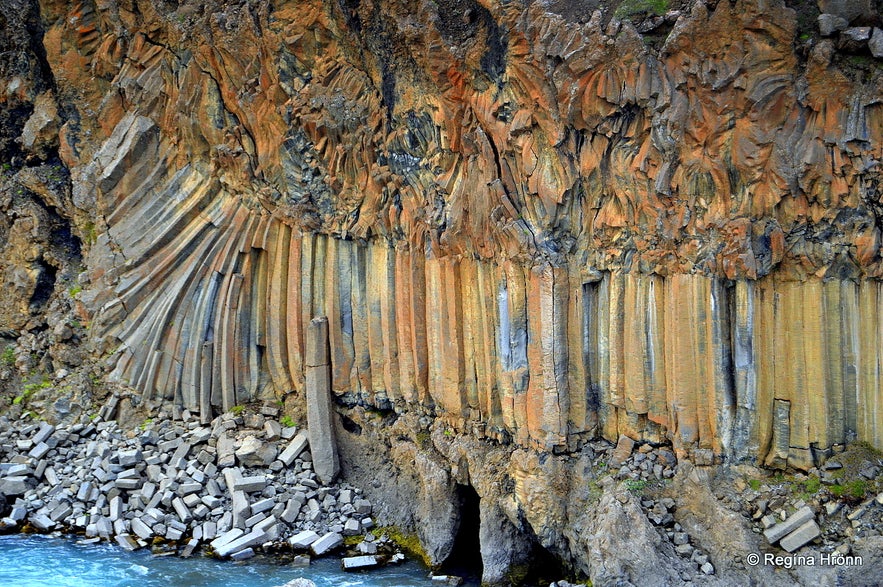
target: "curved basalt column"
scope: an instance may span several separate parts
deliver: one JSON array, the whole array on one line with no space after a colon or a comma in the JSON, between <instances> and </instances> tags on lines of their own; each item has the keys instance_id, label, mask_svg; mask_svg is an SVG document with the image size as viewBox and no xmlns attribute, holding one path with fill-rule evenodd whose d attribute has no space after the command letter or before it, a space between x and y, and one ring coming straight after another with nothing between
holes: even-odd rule
<instances>
[{"instance_id":1,"label":"curved basalt column","mask_svg":"<svg viewBox=\"0 0 883 587\"><path fill-rule=\"evenodd\" d=\"M99 5L87 0L73 7L47 0L40 4L47 28L44 43L66 112L59 152L71 170L78 213L94 214L99 237L86 255L92 284L82 301L95 314L93 338L116 356L114 375L148 397L173 400L205 416L251 399L276 398L304 387L304 327L314 316L329 315L333 389L342 401L405 411L417 406L483 438L567 452L594 435L672 442L681 454L696 450L806 468L817 451L855 436L881 448L881 363L880 152L883 136L880 68L858 71L830 39L800 44L795 13L779 2L694 3L673 16L662 44L608 14L556 14L554 4L507 2L326 2L179 4L142 0Z\"/></svg>"}]
</instances>

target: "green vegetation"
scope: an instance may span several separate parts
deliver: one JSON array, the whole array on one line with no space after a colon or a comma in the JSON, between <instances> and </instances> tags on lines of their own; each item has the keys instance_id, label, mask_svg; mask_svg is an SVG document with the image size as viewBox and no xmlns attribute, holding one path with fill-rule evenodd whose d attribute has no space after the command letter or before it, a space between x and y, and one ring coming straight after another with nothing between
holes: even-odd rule
<instances>
[{"instance_id":1,"label":"green vegetation","mask_svg":"<svg viewBox=\"0 0 883 587\"><path fill-rule=\"evenodd\" d=\"M643 491L648 485L647 481L640 479L636 480L627 480L625 483L626 488L633 493L639 493Z\"/></svg>"},{"instance_id":2,"label":"green vegetation","mask_svg":"<svg viewBox=\"0 0 883 587\"><path fill-rule=\"evenodd\" d=\"M83 226L83 236L85 241L90 245L95 243L97 239L97 231L95 225L92 221L87 221Z\"/></svg>"},{"instance_id":3,"label":"green vegetation","mask_svg":"<svg viewBox=\"0 0 883 587\"><path fill-rule=\"evenodd\" d=\"M2 361L3 365L10 367L14 366L16 358L14 351L14 347L10 345L11 346L7 346L0 357L0 361Z\"/></svg>"},{"instance_id":4,"label":"green vegetation","mask_svg":"<svg viewBox=\"0 0 883 587\"><path fill-rule=\"evenodd\" d=\"M668 9L668 0L624 0L617 8L614 13L615 17L621 20L626 20L638 15L644 14L660 16L666 13Z\"/></svg>"},{"instance_id":5,"label":"green vegetation","mask_svg":"<svg viewBox=\"0 0 883 587\"><path fill-rule=\"evenodd\" d=\"M864 498L868 490L868 482L862 479L856 479L846 484L846 490L849 496L858 499Z\"/></svg>"},{"instance_id":6,"label":"green vegetation","mask_svg":"<svg viewBox=\"0 0 883 587\"><path fill-rule=\"evenodd\" d=\"M291 416L287 415L285 415L280 418L280 424L284 427L291 427L295 426L295 423Z\"/></svg>"},{"instance_id":7,"label":"green vegetation","mask_svg":"<svg viewBox=\"0 0 883 587\"><path fill-rule=\"evenodd\" d=\"M429 567L431 562L422 546L417 536L414 534L407 533L395 526L385 526L376 528L372 530L374 536L379 537L385 534L402 549L413 556L418 558L424 562Z\"/></svg>"},{"instance_id":8,"label":"green vegetation","mask_svg":"<svg viewBox=\"0 0 883 587\"><path fill-rule=\"evenodd\" d=\"M818 493L821 488L821 480L816 476L812 476L804 480L795 481L790 484L790 490L792 493L799 494L804 501L809 501L812 497Z\"/></svg>"},{"instance_id":9,"label":"green vegetation","mask_svg":"<svg viewBox=\"0 0 883 587\"><path fill-rule=\"evenodd\" d=\"M69 296L72 298L76 297L77 294L81 292L83 288L80 284L76 284L71 286L68 290Z\"/></svg>"},{"instance_id":10,"label":"green vegetation","mask_svg":"<svg viewBox=\"0 0 883 587\"><path fill-rule=\"evenodd\" d=\"M429 431L424 430L416 433L415 438L417 444L422 448L427 449L431 447L431 435Z\"/></svg>"},{"instance_id":11,"label":"green vegetation","mask_svg":"<svg viewBox=\"0 0 883 587\"><path fill-rule=\"evenodd\" d=\"M748 482L749 487L754 491L759 491L759 490L761 486L761 481L758 479L752 479L748 480Z\"/></svg>"},{"instance_id":12,"label":"green vegetation","mask_svg":"<svg viewBox=\"0 0 883 587\"><path fill-rule=\"evenodd\" d=\"M21 394L17 396L13 399L13 405L19 405L25 403L38 391L51 387L51 382L45 378L39 383L31 383L24 386Z\"/></svg>"},{"instance_id":13,"label":"green vegetation","mask_svg":"<svg viewBox=\"0 0 883 587\"><path fill-rule=\"evenodd\" d=\"M245 409L245 405L234 405L230 410L230 414L231 412L234 416L238 416L242 414Z\"/></svg>"},{"instance_id":14,"label":"green vegetation","mask_svg":"<svg viewBox=\"0 0 883 587\"><path fill-rule=\"evenodd\" d=\"M143 421L139 427L142 431L144 431L153 423L153 419L148 417Z\"/></svg>"},{"instance_id":15,"label":"green vegetation","mask_svg":"<svg viewBox=\"0 0 883 587\"><path fill-rule=\"evenodd\" d=\"M812 476L803 483L804 490L809 493L814 494L818 492L821 486L821 481L817 476Z\"/></svg>"}]
</instances>

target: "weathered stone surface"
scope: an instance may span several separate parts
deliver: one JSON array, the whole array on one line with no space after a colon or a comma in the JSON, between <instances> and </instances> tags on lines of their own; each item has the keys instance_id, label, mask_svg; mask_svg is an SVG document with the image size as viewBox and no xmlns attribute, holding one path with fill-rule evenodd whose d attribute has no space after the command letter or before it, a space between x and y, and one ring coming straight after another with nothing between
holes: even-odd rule
<instances>
[{"instance_id":1,"label":"weathered stone surface","mask_svg":"<svg viewBox=\"0 0 883 587\"><path fill-rule=\"evenodd\" d=\"M815 519L811 509L807 505L797 511L782 522L764 531L764 535L771 544L773 544L796 529Z\"/></svg>"},{"instance_id":2,"label":"weathered stone surface","mask_svg":"<svg viewBox=\"0 0 883 587\"><path fill-rule=\"evenodd\" d=\"M140 546L135 538L130 535L126 534L119 534L115 537L117 542L120 546L126 550L131 551L137 550Z\"/></svg>"},{"instance_id":3,"label":"weathered stone surface","mask_svg":"<svg viewBox=\"0 0 883 587\"><path fill-rule=\"evenodd\" d=\"M840 16L832 14L821 14L818 18L819 30L821 35L826 37L830 36L836 32L844 30L849 26L849 22Z\"/></svg>"},{"instance_id":4,"label":"weathered stone surface","mask_svg":"<svg viewBox=\"0 0 883 587\"><path fill-rule=\"evenodd\" d=\"M331 392L331 367L329 361L328 338L328 319L323 317L312 320L307 329L306 383L307 397L307 412L309 443L314 469L320 482L330 484L339 472L339 464L335 436Z\"/></svg>"},{"instance_id":5,"label":"weathered stone surface","mask_svg":"<svg viewBox=\"0 0 883 587\"><path fill-rule=\"evenodd\" d=\"M878 59L883 59L883 29L875 27L871 36L868 42L868 46L873 56Z\"/></svg>"},{"instance_id":6,"label":"weathered stone surface","mask_svg":"<svg viewBox=\"0 0 883 587\"><path fill-rule=\"evenodd\" d=\"M288 445L282 452L279 457L279 460L283 462L286 466L290 466L294 461L308 445L308 435L306 431L299 431L294 437Z\"/></svg>"},{"instance_id":7,"label":"weathered stone surface","mask_svg":"<svg viewBox=\"0 0 883 587\"><path fill-rule=\"evenodd\" d=\"M311 530L305 530L293 536L289 539L289 544L295 548L305 549L310 547L314 542L320 538L319 534Z\"/></svg>"},{"instance_id":8,"label":"weathered stone surface","mask_svg":"<svg viewBox=\"0 0 883 587\"><path fill-rule=\"evenodd\" d=\"M372 568L378 566L378 562L376 556L367 555L362 556L346 557L341 560L342 569L350 571Z\"/></svg>"},{"instance_id":9,"label":"weathered stone surface","mask_svg":"<svg viewBox=\"0 0 883 587\"><path fill-rule=\"evenodd\" d=\"M333 532L329 532L311 543L310 548L315 556L321 556L342 545L343 545L343 538L340 534Z\"/></svg>"},{"instance_id":10,"label":"weathered stone surface","mask_svg":"<svg viewBox=\"0 0 883 587\"><path fill-rule=\"evenodd\" d=\"M865 20L873 19L876 15L876 11L872 0L818 0L818 8L823 13L827 13L834 14L842 18L851 23L860 19Z\"/></svg>"},{"instance_id":11,"label":"weathered stone surface","mask_svg":"<svg viewBox=\"0 0 883 587\"><path fill-rule=\"evenodd\" d=\"M267 466L276 458L277 450L275 446L260 439L254 436L249 436L244 439L240 448L235 451L236 458L242 466Z\"/></svg>"},{"instance_id":12,"label":"weathered stone surface","mask_svg":"<svg viewBox=\"0 0 883 587\"><path fill-rule=\"evenodd\" d=\"M619 466L627 460L633 451L635 445L635 441L627 436L621 434L611 458L611 466Z\"/></svg>"},{"instance_id":13,"label":"weathered stone surface","mask_svg":"<svg viewBox=\"0 0 883 587\"><path fill-rule=\"evenodd\" d=\"M836 40L799 42L801 22L781 1L689 2L664 17L622 22L561 3L469 2L471 18L458 22L463 3L347 5L311 1L254 5L177 3L174 16L148 2L71 4L47 0L20 4L29 19L23 43L4 33L0 55L23 72L0 80L0 152L11 167L0 192L3 280L0 329L16 332L13 373L29 373L35 357L72 369L69 340L87 337L115 381L144 395L139 401L178 401L195 415L282 398L301 407L309 388L325 382L343 406L380 410L408 422L422 418L420 452L444 445L443 431L522 450L572 455L596 432L612 442L623 435L651 444L670 438L679 458L698 454L809 468L812 452L844 441L851 431L877 447L883 446L880 401L880 232L879 227L880 75L839 53ZM451 452L440 476L402 512L429 511L430 494L485 472ZM315 315L329 315L330 370L315 373L305 332ZM820 9L859 26L880 26L872 1L823 1ZM217 466L231 467L242 418L229 418L217 444ZM42 319L41 291L91 327L88 331ZM530 508L521 477L509 509ZM450 502L441 500L434 529L448 528ZM137 479L107 479L122 494L137 490ZM52 132L50 97L64 115ZM449 537L424 538L436 555ZM413 458L415 480L432 467Z\"/></svg>"},{"instance_id":14,"label":"weathered stone surface","mask_svg":"<svg viewBox=\"0 0 883 587\"><path fill-rule=\"evenodd\" d=\"M267 534L262 530L256 529L246 534L227 542L223 542L216 547L216 553L223 558L232 554L260 544L267 540Z\"/></svg>"},{"instance_id":15,"label":"weathered stone surface","mask_svg":"<svg viewBox=\"0 0 883 587\"><path fill-rule=\"evenodd\" d=\"M809 520L799 526L780 540L780 546L788 552L792 552L809 542L821 534L819 527L814 520Z\"/></svg>"}]
</instances>

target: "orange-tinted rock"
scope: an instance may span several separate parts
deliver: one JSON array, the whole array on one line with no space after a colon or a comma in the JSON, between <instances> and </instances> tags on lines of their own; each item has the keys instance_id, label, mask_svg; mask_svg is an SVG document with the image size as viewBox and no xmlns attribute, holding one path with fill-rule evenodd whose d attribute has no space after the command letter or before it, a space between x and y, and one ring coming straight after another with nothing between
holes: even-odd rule
<instances>
[{"instance_id":1,"label":"orange-tinted rock","mask_svg":"<svg viewBox=\"0 0 883 587\"><path fill-rule=\"evenodd\" d=\"M679 16L664 40L641 36L634 24L586 14L583 23L542 3L406 3L392 0L348 6L314 1L253 6L179 4L173 13L148 1L101 5L43 0L44 43L62 112L58 150L73 176L72 217L93 219L99 237L87 254L95 335L106 349L122 343L115 376L152 397L174 399L201 411L304 389L305 327L314 316L329 315L332 387L341 397L384 408L419 404L456 425L481 424L493 437L545 448L572 447L591 434L672 441L681 454L697 448L767 459L773 437L776 402L789 401L789 448L838 443L852 430L879 446L880 432L853 396L877 401L873 328L880 271L880 149L883 139L882 77L878 68L860 75L829 40L798 53L796 15L780 2L698 3ZM37 99L34 87L22 94L5 81L7 99ZM460 5L470 4L471 20L454 15Z\"/></svg>"}]
</instances>

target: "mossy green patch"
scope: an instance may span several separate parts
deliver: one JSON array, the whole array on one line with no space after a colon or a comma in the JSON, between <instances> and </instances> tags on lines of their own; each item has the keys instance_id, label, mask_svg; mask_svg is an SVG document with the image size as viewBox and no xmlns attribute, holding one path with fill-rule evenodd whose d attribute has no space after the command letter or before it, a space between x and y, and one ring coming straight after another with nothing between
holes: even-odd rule
<instances>
[{"instance_id":1,"label":"mossy green patch","mask_svg":"<svg viewBox=\"0 0 883 587\"><path fill-rule=\"evenodd\" d=\"M4 365L10 367L14 366L16 359L13 346L7 346L4 350L0 359Z\"/></svg>"},{"instance_id":2,"label":"mossy green patch","mask_svg":"<svg viewBox=\"0 0 883 587\"><path fill-rule=\"evenodd\" d=\"M657 16L665 14L668 9L668 0L625 0L619 4L613 15L620 20L626 20L641 14L655 15Z\"/></svg>"},{"instance_id":3,"label":"mossy green patch","mask_svg":"<svg viewBox=\"0 0 883 587\"><path fill-rule=\"evenodd\" d=\"M625 483L626 488L633 493L640 493L644 491L647 487L648 483L644 480L639 479L637 480L627 480Z\"/></svg>"},{"instance_id":4,"label":"mossy green patch","mask_svg":"<svg viewBox=\"0 0 883 587\"><path fill-rule=\"evenodd\" d=\"M395 526L386 526L376 528L371 532L378 537L385 534L403 550L412 556L420 559L425 565L430 566L431 562L416 534L406 532Z\"/></svg>"},{"instance_id":5,"label":"mossy green patch","mask_svg":"<svg viewBox=\"0 0 883 587\"><path fill-rule=\"evenodd\" d=\"M41 390L51 387L51 382L46 378L38 383L31 383L24 386L22 390L22 393L14 398L12 404L15 405L19 405L25 403L36 393Z\"/></svg>"}]
</instances>

